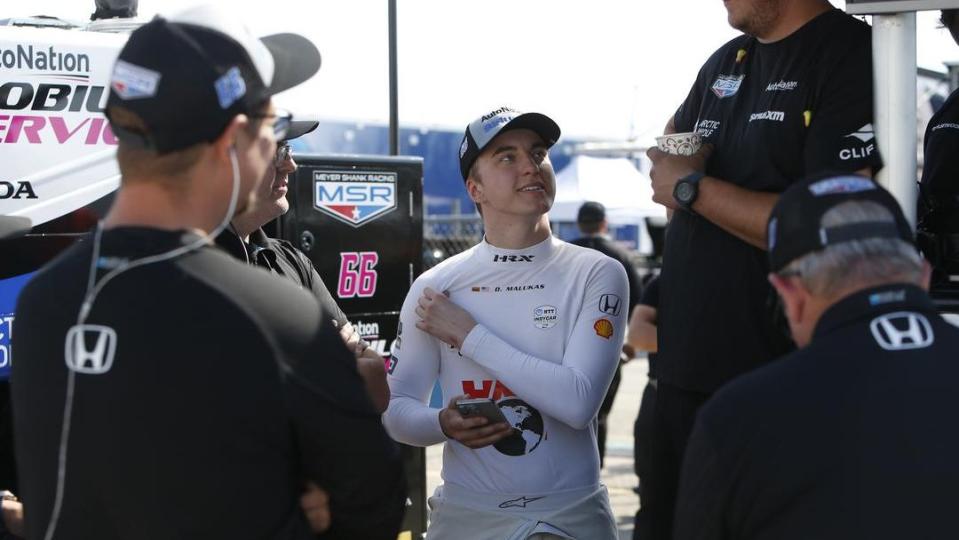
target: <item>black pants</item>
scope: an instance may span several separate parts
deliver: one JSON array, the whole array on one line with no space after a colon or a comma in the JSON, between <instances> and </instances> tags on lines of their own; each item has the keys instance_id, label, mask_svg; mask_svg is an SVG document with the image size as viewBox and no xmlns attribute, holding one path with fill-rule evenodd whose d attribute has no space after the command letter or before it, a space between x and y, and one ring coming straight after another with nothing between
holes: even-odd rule
<instances>
[{"instance_id":1,"label":"black pants","mask_svg":"<svg viewBox=\"0 0 959 540\"><path fill-rule=\"evenodd\" d=\"M651 382L645 389L637 419L634 425L634 456L636 473L640 480L640 507L635 518L633 540L669 540L672 536L672 528L681 467L687 442L694 424L698 408L709 398L708 394L686 391L671 385L660 383L654 387Z\"/></svg>"},{"instance_id":2,"label":"black pants","mask_svg":"<svg viewBox=\"0 0 959 540\"><path fill-rule=\"evenodd\" d=\"M600 408L598 415L598 429L597 438L599 455L602 469L604 463L606 446L607 430L607 419L610 412L621 381L621 369L622 363L618 364L612 380Z\"/></svg>"}]
</instances>

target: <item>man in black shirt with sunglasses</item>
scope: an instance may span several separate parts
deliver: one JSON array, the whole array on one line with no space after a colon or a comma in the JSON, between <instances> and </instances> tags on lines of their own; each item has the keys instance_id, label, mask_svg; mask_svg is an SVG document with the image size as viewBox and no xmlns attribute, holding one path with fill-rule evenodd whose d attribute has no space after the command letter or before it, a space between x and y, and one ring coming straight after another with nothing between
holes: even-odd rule
<instances>
[{"instance_id":1,"label":"man in black shirt with sunglasses","mask_svg":"<svg viewBox=\"0 0 959 540\"><path fill-rule=\"evenodd\" d=\"M288 212L290 206L286 197L289 187L289 179L297 169L290 141L311 132L317 128L318 122L314 120L293 120L286 136L278 143L272 166L268 168L258 189L255 200L247 211L234 217L230 226L217 237L216 243L235 257L248 263L266 269L295 283L310 291L322 307L350 350L356 355L358 371L363 378L367 390L378 412L384 412L389 402L389 390L386 380L384 359L360 337L332 296L309 257L287 241L268 237L261 227Z\"/></svg>"}]
</instances>

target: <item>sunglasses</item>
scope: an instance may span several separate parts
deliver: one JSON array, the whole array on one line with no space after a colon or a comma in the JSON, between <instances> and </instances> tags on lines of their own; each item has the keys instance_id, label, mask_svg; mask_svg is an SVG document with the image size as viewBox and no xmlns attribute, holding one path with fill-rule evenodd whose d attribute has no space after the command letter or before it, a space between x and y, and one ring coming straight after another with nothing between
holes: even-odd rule
<instances>
[{"instance_id":1,"label":"sunglasses","mask_svg":"<svg viewBox=\"0 0 959 540\"><path fill-rule=\"evenodd\" d=\"M289 144L285 143L279 143L277 147L274 159L274 166L278 168L282 166L287 160L292 158L293 154L292 148Z\"/></svg>"}]
</instances>

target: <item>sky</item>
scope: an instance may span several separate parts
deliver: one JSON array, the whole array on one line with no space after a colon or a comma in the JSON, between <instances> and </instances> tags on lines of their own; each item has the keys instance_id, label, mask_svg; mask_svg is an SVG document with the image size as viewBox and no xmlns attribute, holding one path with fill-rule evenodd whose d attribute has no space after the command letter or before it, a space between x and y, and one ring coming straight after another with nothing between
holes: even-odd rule
<instances>
[{"instance_id":1,"label":"sky","mask_svg":"<svg viewBox=\"0 0 959 540\"><path fill-rule=\"evenodd\" d=\"M459 129L480 114L502 105L549 114L563 127L564 135L605 140L648 139L659 133L689 89L700 66L714 49L738 34L726 24L726 12L720 0L471 0L397 0L400 125ZM277 96L277 103L298 113L333 119L388 123L389 113L387 0L273 0L264 3L245 0L218 0L238 12L256 34L295 32L309 37L321 50L323 65L318 75L301 86ZM938 11L918 14L917 60L920 66L944 72L944 61L959 61L959 48L938 24ZM76 20L88 20L94 0L0 0L0 18L41 14ZM197 0L140 0L139 16L149 18L158 11L169 12L191 5ZM832 4L844 9L844 0Z\"/></svg>"}]
</instances>

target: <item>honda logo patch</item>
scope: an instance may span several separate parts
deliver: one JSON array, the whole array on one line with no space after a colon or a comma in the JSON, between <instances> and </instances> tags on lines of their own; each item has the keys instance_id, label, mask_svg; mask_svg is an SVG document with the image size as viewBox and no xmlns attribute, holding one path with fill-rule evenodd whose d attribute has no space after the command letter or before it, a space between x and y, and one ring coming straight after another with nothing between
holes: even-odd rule
<instances>
[{"instance_id":1,"label":"honda logo patch","mask_svg":"<svg viewBox=\"0 0 959 540\"><path fill-rule=\"evenodd\" d=\"M913 312L896 312L876 317L870 324L871 331L879 346L886 350L894 351L924 348L932 345L934 341L934 334L930 323L924 315Z\"/></svg>"},{"instance_id":2,"label":"honda logo patch","mask_svg":"<svg viewBox=\"0 0 959 540\"><path fill-rule=\"evenodd\" d=\"M598 310L612 316L618 316L621 311L621 299L617 295L611 294L605 294L600 297Z\"/></svg>"},{"instance_id":3,"label":"honda logo patch","mask_svg":"<svg viewBox=\"0 0 959 540\"><path fill-rule=\"evenodd\" d=\"M106 373L111 369L116 349L117 335L114 329L100 325L75 325L68 330L65 345L65 357L67 368L79 373L95 375Z\"/></svg>"}]
</instances>

